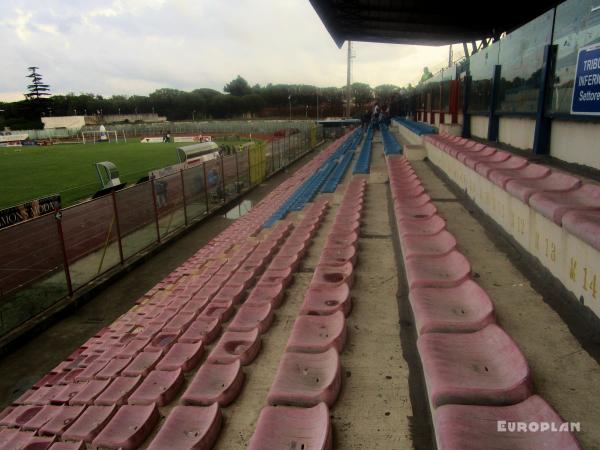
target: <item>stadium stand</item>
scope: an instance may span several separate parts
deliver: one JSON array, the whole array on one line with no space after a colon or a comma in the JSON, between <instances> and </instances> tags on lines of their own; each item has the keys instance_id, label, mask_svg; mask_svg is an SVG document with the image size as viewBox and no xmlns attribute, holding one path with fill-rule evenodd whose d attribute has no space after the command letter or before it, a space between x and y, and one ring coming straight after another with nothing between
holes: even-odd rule
<instances>
[{"instance_id":1,"label":"stadium stand","mask_svg":"<svg viewBox=\"0 0 600 450\"><path fill-rule=\"evenodd\" d=\"M600 307L596 293L598 288L593 275L582 285L581 280L589 273L600 273L600 251L597 238L600 227L597 217L600 210L600 186L563 171L539 163L531 163L525 158L476 141L442 133L427 135L424 139L430 160L444 171L487 214L492 218L527 251L536 258L571 291L599 317Z\"/></svg>"},{"instance_id":2,"label":"stadium stand","mask_svg":"<svg viewBox=\"0 0 600 450\"><path fill-rule=\"evenodd\" d=\"M443 227L444 219L437 214L434 204L427 194L414 194L421 183L407 159L395 156L387 159L398 234L406 269L410 292L409 296L419 334L417 345L422 364L432 413L438 449L491 448L538 448L575 449L580 448L572 433L563 433L558 440L550 430L522 435L501 432L492 418L508 420L514 416L527 423L543 417L558 425L564 422L542 398L533 395L533 387L527 361L515 343L494 321L492 304L486 294L471 277L471 271L468 260L455 249L457 240ZM422 215L424 203L432 207ZM420 246L414 241L428 241Z\"/></svg>"},{"instance_id":3,"label":"stadium stand","mask_svg":"<svg viewBox=\"0 0 600 450\"><path fill-rule=\"evenodd\" d=\"M260 334L267 331L275 307L291 277L292 269L316 230L327 209L327 201L314 202L306 210L306 218L295 226L282 220L263 237L256 237L264 221L291 192L341 145L341 139L285 182L248 214L241 218L140 299L138 305L107 328L100 331L5 411L1 425L21 427L29 433L11 437L7 448L34 437L33 432L54 435L48 442L64 436L66 440L82 441L99 447L132 449L138 447L156 427L159 417L157 408L172 402L183 386L184 374L198 366L206 344L218 338L222 324L233 314L234 319L217 342L182 397L183 405L174 408L149 448L164 448L164 442L177 443L182 448L210 446L217 436L221 420L218 405L232 402L242 386L243 376L239 365L250 364L260 349ZM236 312L236 308L246 297L245 289L250 289L248 302ZM186 433L190 426L194 433Z\"/></svg>"},{"instance_id":4,"label":"stadium stand","mask_svg":"<svg viewBox=\"0 0 600 450\"><path fill-rule=\"evenodd\" d=\"M365 174L369 173L371 156L372 150L373 130L370 124L369 125L362 147L354 167L353 170L353 174Z\"/></svg>"},{"instance_id":5,"label":"stadium stand","mask_svg":"<svg viewBox=\"0 0 600 450\"><path fill-rule=\"evenodd\" d=\"M380 124L382 138L384 146L384 152L386 156L389 155L402 154L402 147L394 135L389 131L388 127L384 124Z\"/></svg>"},{"instance_id":6,"label":"stadium stand","mask_svg":"<svg viewBox=\"0 0 600 450\"><path fill-rule=\"evenodd\" d=\"M502 320L491 297L471 268L471 254L464 252L458 235L451 232L434 196L405 156L393 130L381 129L383 146L368 129L362 150L369 141L369 158L356 159L367 163L370 177L348 173L352 156L362 137L358 130L339 138L274 189L270 194L147 292L132 309L96 334L15 401L0 415L0 448L19 448L34 443L59 449L216 448L245 447L250 449L295 448L331 450L347 429L337 430L336 420L344 422L348 398L354 397L359 405L374 393L352 390L345 358L357 343L359 306L373 310L378 302L396 303L396 299L376 295L368 301L354 294L367 268L358 256L366 242L390 238L372 231L365 218L382 220L382 212L366 202L370 179L380 180L379 187L389 191L393 213L389 216L399 247L398 262L404 266L407 295L403 300L414 316L414 348L420 363L435 441L440 450L503 448L521 450L534 448L581 449L572 431L556 434L549 429L565 426L554 398L534 383L536 362ZM465 166L461 174L468 183L474 176L496 180L494 186L507 186L518 180L542 180L554 173L551 169L494 151L471 141L428 135L431 140L447 139L447 151L439 150L438 162ZM586 236L598 210L576 208L564 211L559 201L546 214ZM534 432L499 431L497 421L546 423L550 428ZM367 370L367 382L372 385L377 376L390 380L392 361L384 360L385 371ZM282 327L281 354L274 353L268 337ZM266 352L270 354L268 374L256 375ZM281 318L293 290L297 299L294 310ZM359 353L362 366L384 357ZM381 352L396 335L387 330ZM375 448L389 448L387 439L378 439ZM238 415L243 415L245 435L240 432ZM587 185L578 180L568 194ZM375 328L386 318L375 314ZM259 399L248 406L248 395ZM535 190L527 200L539 198ZM565 187L574 183L563 177ZM458 154L473 165L459 161ZM377 415L372 423L385 421ZM377 292L383 282L371 287Z\"/></svg>"},{"instance_id":7,"label":"stadium stand","mask_svg":"<svg viewBox=\"0 0 600 450\"><path fill-rule=\"evenodd\" d=\"M395 116L392 120L400 125L405 127L411 131L419 136L434 133L436 132L435 128L427 124L421 122L417 122L403 117Z\"/></svg>"}]
</instances>

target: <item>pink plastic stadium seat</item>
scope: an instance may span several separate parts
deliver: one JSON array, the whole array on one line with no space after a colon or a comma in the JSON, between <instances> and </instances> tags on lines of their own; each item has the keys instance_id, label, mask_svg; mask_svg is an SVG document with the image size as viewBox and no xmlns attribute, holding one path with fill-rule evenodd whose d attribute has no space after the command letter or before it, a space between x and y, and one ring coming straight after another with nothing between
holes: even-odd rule
<instances>
[{"instance_id":1,"label":"pink plastic stadium seat","mask_svg":"<svg viewBox=\"0 0 600 450\"><path fill-rule=\"evenodd\" d=\"M315 271L312 280L312 285L320 285L330 287L338 286L341 284L346 284L351 288L354 280L354 273L352 264L349 262L343 265L331 266L318 265Z\"/></svg>"},{"instance_id":2,"label":"pink plastic stadium seat","mask_svg":"<svg viewBox=\"0 0 600 450\"><path fill-rule=\"evenodd\" d=\"M465 158L465 164L473 170L477 170L480 165L484 164L488 164L488 165L507 161L511 157L510 153L502 151L497 151L490 155L482 155L483 151L473 154Z\"/></svg>"},{"instance_id":3,"label":"pink plastic stadium seat","mask_svg":"<svg viewBox=\"0 0 600 450\"><path fill-rule=\"evenodd\" d=\"M269 302L261 305L245 304L240 308L232 321L227 328L228 331L250 331L257 327L261 334L268 330L273 321L274 316L273 311L273 307Z\"/></svg>"},{"instance_id":4,"label":"pink plastic stadium seat","mask_svg":"<svg viewBox=\"0 0 600 450\"><path fill-rule=\"evenodd\" d=\"M156 370L151 372L145 377L140 385L131 395L128 400L128 403L134 405L143 405L156 404L159 406L163 406L171 402L178 392L183 384L184 380L183 374L181 370L173 371L164 371Z\"/></svg>"},{"instance_id":5,"label":"pink plastic stadium seat","mask_svg":"<svg viewBox=\"0 0 600 450\"><path fill-rule=\"evenodd\" d=\"M111 406L91 406L87 408L63 434L62 438L66 440L81 441L91 443L97 435L108 422L117 410L116 404Z\"/></svg>"},{"instance_id":6,"label":"pink plastic stadium seat","mask_svg":"<svg viewBox=\"0 0 600 450\"><path fill-rule=\"evenodd\" d=\"M337 266L344 265L349 262L354 266L356 264L357 256L357 252L355 246L349 245L345 247L324 248L322 252L320 257L319 264L331 266Z\"/></svg>"},{"instance_id":7,"label":"pink plastic stadium seat","mask_svg":"<svg viewBox=\"0 0 600 450\"><path fill-rule=\"evenodd\" d=\"M550 169L545 166L537 164L528 164L520 169L495 169L491 171L488 177L491 181L500 187L505 189L508 182L512 180L524 180L528 179L531 180L544 178L550 174Z\"/></svg>"},{"instance_id":8,"label":"pink plastic stadium seat","mask_svg":"<svg viewBox=\"0 0 600 450\"><path fill-rule=\"evenodd\" d=\"M437 213L437 209L433 203L428 203L424 205L419 207L414 207L404 208L400 206L394 206L394 210L398 221L411 220L425 220L429 219Z\"/></svg>"},{"instance_id":9,"label":"pink plastic stadium seat","mask_svg":"<svg viewBox=\"0 0 600 450\"><path fill-rule=\"evenodd\" d=\"M134 358L132 362L122 371L122 375L130 377L142 376L146 376L152 369L161 358L162 356L160 352L142 352Z\"/></svg>"},{"instance_id":10,"label":"pink plastic stadium seat","mask_svg":"<svg viewBox=\"0 0 600 450\"><path fill-rule=\"evenodd\" d=\"M567 231L593 247L597 250L600 250L600 210L581 211L575 210L565 213L562 219L562 225Z\"/></svg>"},{"instance_id":11,"label":"pink plastic stadium seat","mask_svg":"<svg viewBox=\"0 0 600 450\"><path fill-rule=\"evenodd\" d=\"M529 368L525 359L519 349L509 336L495 324L490 324L482 330L469 334L435 333L422 334L418 339L417 344L422 363L430 400L434 408L447 404L509 405L523 400L532 394L532 387Z\"/></svg>"},{"instance_id":12,"label":"pink plastic stadium seat","mask_svg":"<svg viewBox=\"0 0 600 450\"><path fill-rule=\"evenodd\" d=\"M226 331L217 343L208 357L208 361L212 363L223 364L227 364L239 360L242 365L247 365L251 363L257 355L261 347L261 340L258 328L248 332L238 332Z\"/></svg>"},{"instance_id":13,"label":"pink plastic stadium seat","mask_svg":"<svg viewBox=\"0 0 600 450\"><path fill-rule=\"evenodd\" d=\"M107 406L124 404L129 396L137 387L141 382L143 376L138 376L136 377L118 377L114 379L107 389L100 394L94 401L95 405Z\"/></svg>"},{"instance_id":14,"label":"pink plastic stadium seat","mask_svg":"<svg viewBox=\"0 0 600 450\"><path fill-rule=\"evenodd\" d=\"M527 159L517 156L510 156L509 158L503 161L495 162L484 162L477 165L476 170L479 174L485 177L489 178L491 172L498 170L505 169L511 170L521 169L528 165Z\"/></svg>"},{"instance_id":15,"label":"pink plastic stadium seat","mask_svg":"<svg viewBox=\"0 0 600 450\"><path fill-rule=\"evenodd\" d=\"M159 370L173 371L180 369L185 372L188 372L197 366L203 354L204 350L202 342L201 341L196 343L176 343L159 362L156 367Z\"/></svg>"},{"instance_id":16,"label":"pink plastic stadium seat","mask_svg":"<svg viewBox=\"0 0 600 450\"><path fill-rule=\"evenodd\" d=\"M314 406L321 402L331 406L337 398L341 385L341 368L338 351L331 347L328 351L321 353L284 353L268 396L268 402L273 405L286 405L308 407Z\"/></svg>"},{"instance_id":17,"label":"pink plastic stadium seat","mask_svg":"<svg viewBox=\"0 0 600 450\"><path fill-rule=\"evenodd\" d=\"M434 415L434 425L438 450L470 450L493 449L528 450L534 449L555 450L580 450L581 448L571 432L559 432L550 430L516 431L514 427L521 423L528 424L547 424L548 428L553 427L558 430L564 421L541 397L534 395L519 403L508 406L445 405L438 408ZM499 427L503 427L504 431L499 431Z\"/></svg>"},{"instance_id":18,"label":"pink plastic stadium seat","mask_svg":"<svg viewBox=\"0 0 600 450\"><path fill-rule=\"evenodd\" d=\"M97 397L107 388L111 381L109 378L105 380L91 380L85 383L85 386L78 394L71 398L69 402L70 405L91 405L96 397Z\"/></svg>"},{"instance_id":19,"label":"pink plastic stadium seat","mask_svg":"<svg viewBox=\"0 0 600 450\"><path fill-rule=\"evenodd\" d=\"M468 155L474 155L482 151L488 147L484 144L480 143L477 143L469 147L450 147L447 152L454 158L458 159L459 155L462 154L465 156Z\"/></svg>"},{"instance_id":20,"label":"pink plastic stadium seat","mask_svg":"<svg viewBox=\"0 0 600 450\"><path fill-rule=\"evenodd\" d=\"M189 405L208 405L216 403L222 406L229 405L238 395L244 382L244 372L242 371L240 361L237 360L228 364L218 364L204 363L200 368L190 383L182 398L183 403Z\"/></svg>"},{"instance_id":21,"label":"pink plastic stadium seat","mask_svg":"<svg viewBox=\"0 0 600 450\"><path fill-rule=\"evenodd\" d=\"M28 431L37 431L40 429L57 415L62 412L65 407L61 405L46 405L37 410L34 415L28 420L21 425L21 429ZM69 408L72 410L74 408Z\"/></svg>"},{"instance_id":22,"label":"pink plastic stadium seat","mask_svg":"<svg viewBox=\"0 0 600 450\"><path fill-rule=\"evenodd\" d=\"M346 338L346 326L344 314L341 310L333 314L324 316L303 315L298 317L295 322L287 344L286 351L292 352L315 353L319 353L324 352L330 348L334 348L340 353L344 346Z\"/></svg>"},{"instance_id":23,"label":"pink plastic stadium seat","mask_svg":"<svg viewBox=\"0 0 600 450\"><path fill-rule=\"evenodd\" d=\"M208 449L212 448L218 436L221 426L222 417L217 403L207 407L189 406L176 406L170 413L158 433L149 446L147 450L159 450L170 449L185 450Z\"/></svg>"},{"instance_id":24,"label":"pink plastic stadium seat","mask_svg":"<svg viewBox=\"0 0 600 450\"><path fill-rule=\"evenodd\" d=\"M156 404L139 406L137 405L122 405L106 426L93 441L92 445L96 448L102 448L130 450L137 449L140 445L151 433L159 420L160 415Z\"/></svg>"},{"instance_id":25,"label":"pink plastic stadium seat","mask_svg":"<svg viewBox=\"0 0 600 450\"><path fill-rule=\"evenodd\" d=\"M325 246L327 248L352 245L355 247L359 237L357 232L350 232L348 233L336 233L328 236Z\"/></svg>"},{"instance_id":26,"label":"pink plastic stadium seat","mask_svg":"<svg viewBox=\"0 0 600 450\"><path fill-rule=\"evenodd\" d=\"M322 286L310 286L306 294L300 314L323 315L329 315L341 310L345 317L349 314L352 306L351 301L350 290L347 284L343 284L334 287Z\"/></svg>"},{"instance_id":27,"label":"pink plastic stadium seat","mask_svg":"<svg viewBox=\"0 0 600 450\"><path fill-rule=\"evenodd\" d=\"M47 449L56 441L56 437L45 437L35 436L31 433L15 430L15 432L10 440L4 445L0 447L1 449L6 450L18 449L19 450L43 450Z\"/></svg>"},{"instance_id":28,"label":"pink plastic stadium seat","mask_svg":"<svg viewBox=\"0 0 600 450\"><path fill-rule=\"evenodd\" d=\"M455 287L445 288L415 288L410 291L409 298L413 311L418 334L431 333L466 333L479 330L491 323L495 322L493 304L484 290L472 280L468 279Z\"/></svg>"},{"instance_id":29,"label":"pink plastic stadium seat","mask_svg":"<svg viewBox=\"0 0 600 450\"><path fill-rule=\"evenodd\" d=\"M52 414L52 416L48 422L38 430L38 434L45 435L61 436L66 429L81 415L85 408L84 406L62 406L60 410L56 414Z\"/></svg>"},{"instance_id":30,"label":"pink plastic stadium seat","mask_svg":"<svg viewBox=\"0 0 600 450\"><path fill-rule=\"evenodd\" d=\"M331 426L328 408L323 402L311 408L286 407L282 406L278 407L269 406L262 409L255 431L249 443L248 450L284 449L331 450L332 446Z\"/></svg>"},{"instance_id":31,"label":"pink plastic stadium seat","mask_svg":"<svg viewBox=\"0 0 600 450\"><path fill-rule=\"evenodd\" d=\"M116 377L131 363L132 359L119 359L115 358L110 361L101 371L96 374L96 379L111 379Z\"/></svg>"},{"instance_id":32,"label":"pink plastic stadium seat","mask_svg":"<svg viewBox=\"0 0 600 450\"><path fill-rule=\"evenodd\" d=\"M431 198L427 193L423 193L415 197L402 197L396 200L396 204L401 208L411 208L420 207L430 202L431 202Z\"/></svg>"},{"instance_id":33,"label":"pink plastic stadium seat","mask_svg":"<svg viewBox=\"0 0 600 450\"><path fill-rule=\"evenodd\" d=\"M470 264L463 254L455 250L443 256L415 256L405 261L407 277L410 288L423 287L449 287L456 286L461 283L469 277L471 270Z\"/></svg>"},{"instance_id":34,"label":"pink plastic stadium seat","mask_svg":"<svg viewBox=\"0 0 600 450\"><path fill-rule=\"evenodd\" d=\"M284 293L283 282L273 283L263 283L259 282L250 293L245 303L249 305L257 305L267 303L272 304L274 308L279 307L282 301Z\"/></svg>"},{"instance_id":35,"label":"pink plastic stadium seat","mask_svg":"<svg viewBox=\"0 0 600 450\"><path fill-rule=\"evenodd\" d=\"M592 184L584 184L579 188L568 192L560 193L553 192L537 193L532 195L529 200L531 207L559 225L561 225L563 216L567 211L578 210L583 211L596 210L600 210L600 185Z\"/></svg>"},{"instance_id":36,"label":"pink plastic stadium seat","mask_svg":"<svg viewBox=\"0 0 600 450\"><path fill-rule=\"evenodd\" d=\"M565 173L553 171L547 176L542 178L530 179L515 179L507 181L505 188L509 193L518 198L525 203L529 203L529 199L534 193L545 192L567 192L581 186L581 180Z\"/></svg>"},{"instance_id":37,"label":"pink plastic stadium seat","mask_svg":"<svg viewBox=\"0 0 600 450\"><path fill-rule=\"evenodd\" d=\"M404 236L401 241L403 254L405 259L417 256L443 256L456 248L457 243L455 238L452 234L445 230L439 231L439 233L425 237L421 236Z\"/></svg>"},{"instance_id":38,"label":"pink plastic stadium seat","mask_svg":"<svg viewBox=\"0 0 600 450\"><path fill-rule=\"evenodd\" d=\"M49 450L85 450L85 444L82 442L56 442L49 447Z\"/></svg>"},{"instance_id":39,"label":"pink plastic stadium seat","mask_svg":"<svg viewBox=\"0 0 600 450\"><path fill-rule=\"evenodd\" d=\"M410 236L428 236L437 234L446 227L446 221L438 215L436 214L425 220L404 220L397 223L399 236L401 237Z\"/></svg>"},{"instance_id":40,"label":"pink plastic stadium seat","mask_svg":"<svg viewBox=\"0 0 600 450\"><path fill-rule=\"evenodd\" d=\"M496 149L492 147L486 147L477 152L466 151L462 151L456 152L456 157L459 161L468 166L467 159L476 158L472 164L476 165L480 160L483 161L496 153Z\"/></svg>"},{"instance_id":41,"label":"pink plastic stadium seat","mask_svg":"<svg viewBox=\"0 0 600 450\"><path fill-rule=\"evenodd\" d=\"M220 324L218 318L202 318L198 317L194 321L183 335L179 338L179 342L194 343L201 341L206 344L211 343L218 335L220 331Z\"/></svg>"}]
</instances>

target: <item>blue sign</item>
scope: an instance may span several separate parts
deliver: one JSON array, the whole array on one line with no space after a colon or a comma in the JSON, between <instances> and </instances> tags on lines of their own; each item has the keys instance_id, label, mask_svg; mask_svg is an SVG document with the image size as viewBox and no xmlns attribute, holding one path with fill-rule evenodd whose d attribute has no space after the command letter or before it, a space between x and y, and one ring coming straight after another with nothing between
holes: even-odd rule
<instances>
[{"instance_id":1,"label":"blue sign","mask_svg":"<svg viewBox=\"0 0 600 450\"><path fill-rule=\"evenodd\" d=\"M571 114L600 115L600 44L596 44L588 47L581 48L578 53L577 63L572 100L571 109Z\"/></svg>"}]
</instances>

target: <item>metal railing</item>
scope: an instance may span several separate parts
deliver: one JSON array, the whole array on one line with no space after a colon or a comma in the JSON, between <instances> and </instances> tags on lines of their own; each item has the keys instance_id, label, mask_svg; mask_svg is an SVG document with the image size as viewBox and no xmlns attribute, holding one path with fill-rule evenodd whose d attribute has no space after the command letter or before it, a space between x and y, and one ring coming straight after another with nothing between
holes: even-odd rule
<instances>
[{"instance_id":1,"label":"metal railing","mask_svg":"<svg viewBox=\"0 0 600 450\"><path fill-rule=\"evenodd\" d=\"M265 142L261 142L228 156L221 157L171 174L134 185L96 199L92 199L22 223L0 230L0 337L85 287L108 272L124 266L132 260L209 215L278 171L290 165L317 145L317 132L299 132Z\"/></svg>"}]
</instances>

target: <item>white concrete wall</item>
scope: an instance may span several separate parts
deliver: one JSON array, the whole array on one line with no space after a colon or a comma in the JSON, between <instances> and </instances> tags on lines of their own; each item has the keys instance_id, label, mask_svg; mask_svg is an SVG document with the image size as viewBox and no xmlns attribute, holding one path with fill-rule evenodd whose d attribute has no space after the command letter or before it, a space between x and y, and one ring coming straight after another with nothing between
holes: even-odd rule
<instances>
[{"instance_id":1,"label":"white concrete wall","mask_svg":"<svg viewBox=\"0 0 600 450\"><path fill-rule=\"evenodd\" d=\"M82 128L85 124L85 118L82 114L82 116L62 116L42 117L41 120L44 125L44 129L63 128L72 128L77 129Z\"/></svg>"},{"instance_id":2,"label":"white concrete wall","mask_svg":"<svg viewBox=\"0 0 600 450\"><path fill-rule=\"evenodd\" d=\"M488 123L488 117L482 116L471 116L471 134L476 137L482 138L483 139L487 139Z\"/></svg>"},{"instance_id":3,"label":"white concrete wall","mask_svg":"<svg viewBox=\"0 0 600 450\"><path fill-rule=\"evenodd\" d=\"M569 233L563 228L540 214L528 205L491 182L486 178L427 141L425 145L429 160L441 169L487 214L494 220L524 248L555 276L578 299L600 317L600 251Z\"/></svg>"},{"instance_id":4,"label":"white concrete wall","mask_svg":"<svg viewBox=\"0 0 600 450\"><path fill-rule=\"evenodd\" d=\"M499 131L498 138L499 142L521 149L532 149L534 139L535 123L535 119L524 117L500 117L499 122Z\"/></svg>"},{"instance_id":5,"label":"white concrete wall","mask_svg":"<svg viewBox=\"0 0 600 450\"><path fill-rule=\"evenodd\" d=\"M553 120L552 125L551 134L550 155L567 162L586 165L596 169L600 169L600 124L596 123L591 123Z\"/></svg>"}]
</instances>

